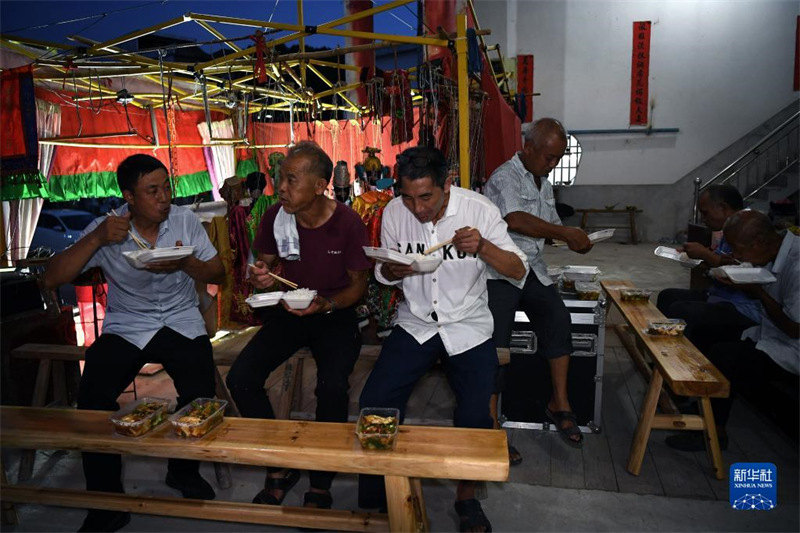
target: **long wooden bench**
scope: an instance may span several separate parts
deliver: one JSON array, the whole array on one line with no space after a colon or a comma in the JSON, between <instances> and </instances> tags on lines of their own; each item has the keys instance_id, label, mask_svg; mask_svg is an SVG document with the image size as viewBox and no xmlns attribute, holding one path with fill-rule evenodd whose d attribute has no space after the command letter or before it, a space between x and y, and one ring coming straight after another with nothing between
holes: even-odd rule
<instances>
[{"instance_id":1,"label":"long wooden bench","mask_svg":"<svg viewBox=\"0 0 800 533\"><path fill-rule=\"evenodd\" d=\"M23 407L0 407L0 446L7 448L67 449L255 465L381 475L386 476L388 515L263 505L246 503L193 500L10 485L6 483L4 470L1 498L8 514L8 504L23 502L74 507L118 510L159 515L275 525L358 531L424 531L429 527L419 478L457 479L506 481L509 467L505 431L401 425L395 449L390 451L365 451L357 442L353 424L279 420L228 418L204 439L195 442L175 438L168 423L139 439L127 439L114 436L107 411L84 411Z\"/></svg>"},{"instance_id":2,"label":"long wooden bench","mask_svg":"<svg viewBox=\"0 0 800 533\"><path fill-rule=\"evenodd\" d=\"M87 346L28 343L13 349L11 353L13 357L20 359L38 360L39 364L32 397L32 407L41 407L45 406L49 384L52 381L54 399L63 404L67 404L67 387L64 363L71 361L75 362L84 360ZM25 481L31 478L33 471L35 459L35 448L23 452L18 473L18 481ZM215 364L215 373L216 393L218 397L227 399L229 403L229 414L238 415L235 404L231 399L222 379L218 369ZM214 464L218 485L222 488L229 488L231 484L228 465Z\"/></svg>"},{"instance_id":3,"label":"long wooden bench","mask_svg":"<svg viewBox=\"0 0 800 533\"><path fill-rule=\"evenodd\" d=\"M602 286L629 326L628 330L636 337L638 343L646 352L652 362L649 385L641 410L628 461L627 470L634 475L639 475L651 429L690 430L703 430L705 437L706 447L716 479L724 479L726 472L723 465L710 399L714 397L728 397L730 390L729 380L684 336L672 337L653 336L643 333L649 322L666 319L651 302L637 302L621 301L619 289L635 287L630 281L602 280ZM677 396L698 397L701 415L655 414L664 384ZM639 360L640 367L645 362Z\"/></svg>"}]
</instances>

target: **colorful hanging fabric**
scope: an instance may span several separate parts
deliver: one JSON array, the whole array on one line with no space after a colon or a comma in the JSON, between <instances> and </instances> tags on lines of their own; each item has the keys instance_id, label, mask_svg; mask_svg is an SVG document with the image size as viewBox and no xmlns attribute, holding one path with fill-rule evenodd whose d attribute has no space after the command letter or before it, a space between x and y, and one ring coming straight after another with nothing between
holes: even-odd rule
<instances>
[{"instance_id":1,"label":"colorful hanging fabric","mask_svg":"<svg viewBox=\"0 0 800 533\"><path fill-rule=\"evenodd\" d=\"M45 180L38 167L38 139L36 119L36 106L33 82L32 65L22 67L7 69L0 73L0 126L2 133L0 137L0 187L3 201L16 199L47 196L44 187Z\"/></svg>"},{"instance_id":2,"label":"colorful hanging fabric","mask_svg":"<svg viewBox=\"0 0 800 533\"><path fill-rule=\"evenodd\" d=\"M246 220L248 213L246 208L240 205L234 205L228 213L228 227L232 258L231 268L232 284L230 319L243 325L256 325L260 323L253 314L252 308L244 301L253 293L253 287L246 279L250 254L250 242L248 238L247 224Z\"/></svg>"},{"instance_id":3,"label":"colorful hanging fabric","mask_svg":"<svg viewBox=\"0 0 800 533\"><path fill-rule=\"evenodd\" d=\"M408 72L400 69L392 71L388 71L383 74L385 96L383 102L383 114L391 117L392 125L391 144L395 145L408 142L413 138L414 116L411 89Z\"/></svg>"},{"instance_id":4,"label":"colorful hanging fabric","mask_svg":"<svg viewBox=\"0 0 800 533\"><path fill-rule=\"evenodd\" d=\"M264 195L259 196L253 205L246 219L247 232L249 244L251 247L257 233L262 217L271 206L279 202L278 194L268 196Z\"/></svg>"},{"instance_id":5,"label":"colorful hanging fabric","mask_svg":"<svg viewBox=\"0 0 800 533\"><path fill-rule=\"evenodd\" d=\"M267 79L266 67L264 57L266 50L266 44L263 32L259 30L252 36L249 37L255 43L256 51L256 60L254 68L254 73L259 83L265 83Z\"/></svg>"}]
</instances>

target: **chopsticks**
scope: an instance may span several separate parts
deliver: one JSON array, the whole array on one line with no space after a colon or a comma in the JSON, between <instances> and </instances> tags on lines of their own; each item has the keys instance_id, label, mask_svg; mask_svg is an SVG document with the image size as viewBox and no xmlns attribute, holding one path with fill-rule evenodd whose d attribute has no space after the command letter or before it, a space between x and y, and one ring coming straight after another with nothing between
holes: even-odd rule
<instances>
[{"instance_id":1,"label":"chopsticks","mask_svg":"<svg viewBox=\"0 0 800 533\"><path fill-rule=\"evenodd\" d=\"M129 229L128 233L134 242L138 245L140 249L148 249L152 248L150 245L144 242L139 238ZM119 216L112 207L110 213L115 216Z\"/></svg>"},{"instance_id":2,"label":"chopsticks","mask_svg":"<svg viewBox=\"0 0 800 533\"><path fill-rule=\"evenodd\" d=\"M422 255L428 255L433 252L439 249L452 243L453 238L443 241L439 243L428 248L422 252ZM468 227L469 230L476 229L473 227Z\"/></svg>"},{"instance_id":3,"label":"chopsticks","mask_svg":"<svg viewBox=\"0 0 800 533\"><path fill-rule=\"evenodd\" d=\"M286 279L279 276L271 272L267 272L268 275L281 282L293 289L298 289L298 284ZM249 263L248 266L255 268L255 264Z\"/></svg>"}]
</instances>

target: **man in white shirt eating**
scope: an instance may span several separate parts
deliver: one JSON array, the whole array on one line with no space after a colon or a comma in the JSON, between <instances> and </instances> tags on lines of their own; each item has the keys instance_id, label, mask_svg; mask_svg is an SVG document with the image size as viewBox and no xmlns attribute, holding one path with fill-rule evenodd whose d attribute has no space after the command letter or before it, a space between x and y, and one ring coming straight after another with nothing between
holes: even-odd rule
<instances>
[{"instance_id":1,"label":"man in white shirt eating","mask_svg":"<svg viewBox=\"0 0 800 533\"><path fill-rule=\"evenodd\" d=\"M470 190L453 187L447 177L446 159L438 149L420 146L406 150L398 158L400 197L389 202L382 215L381 246L407 254L419 254L434 245L452 238L452 242L430 254L443 258L440 266L432 272L421 273L401 264L378 262L375 268L376 277L380 283L402 286L405 298L399 307L393 331L384 343L380 356L363 390L360 401L361 407L396 407L402 414L415 383L440 359L456 398L455 427L493 428L489 407L497 364L496 348L492 340L493 319L488 307L487 272L489 265L500 274L516 280L523 279L527 272L526 256L512 241L498 209L486 198ZM474 495L475 482L461 481L458 488L455 507L462 531L491 531L491 526ZM382 507L380 495L382 485L375 477L361 480L360 503L363 507Z\"/></svg>"}]
</instances>

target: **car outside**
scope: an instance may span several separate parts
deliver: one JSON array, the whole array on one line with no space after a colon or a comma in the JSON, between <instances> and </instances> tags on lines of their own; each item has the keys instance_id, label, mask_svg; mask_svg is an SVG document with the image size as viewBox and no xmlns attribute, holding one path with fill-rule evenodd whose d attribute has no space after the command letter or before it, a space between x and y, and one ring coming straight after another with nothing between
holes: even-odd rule
<instances>
[{"instance_id":1,"label":"car outside","mask_svg":"<svg viewBox=\"0 0 800 533\"><path fill-rule=\"evenodd\" d=\"M56 209L54 210L43 210L40 214L30 248L30 252L41 247L51 250L55 253L62 251L78 240L83 230L92 221L96 218L91 212L69 209Z\"/></svg>"}]
</instances>

